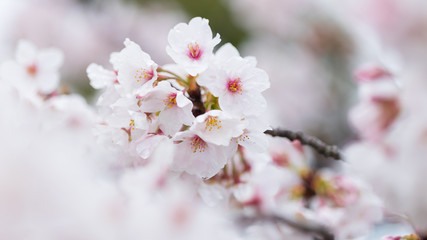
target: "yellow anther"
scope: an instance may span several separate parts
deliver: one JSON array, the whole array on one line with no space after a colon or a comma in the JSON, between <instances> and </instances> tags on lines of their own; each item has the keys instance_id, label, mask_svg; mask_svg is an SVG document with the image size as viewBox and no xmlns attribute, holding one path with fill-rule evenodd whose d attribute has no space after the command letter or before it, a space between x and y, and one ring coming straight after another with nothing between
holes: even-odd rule
<instances>
[{"instance_id":1,"label":"yellow anther","mask_svg":"<svg viewBox=\"0 0 427 240\"><path fill-rule=\"evenodd\" d=\"M176 105L177 104L176 99L177 94L175 93L171 93L164 101L164 103L167 107L169 109Z\"/></svg>"},{"instance_id":2,"label":"yellow anther","mask_svg":"<svg viewBox=\"0 0 427 240\"><path fill-rule=\"evenodd\" d=\"M188 55L191 58L195 59L199 59L201 57L201 53L202 53L200 48L197 42L196 42L192 44L188 44L188 46L187 46L189 50Z\"/></svg>"},{"instance_id":3,"label":"yellow anther","mask_svg":"<svg viewBox=\"0 0 427 240\"><path fill-rule=\"evenodd\" d=\"M236 78L234 79L230 79L227 84L227 87L230 92L235 93L241 94L242 90L242 86L240 78Z\"/></svg>"},{"instance_id":4,"label":"yellow anther","mask_svg":"<svg viewBox=\"0 0 427 240\"><path fill-rule=\"evenodd\" d=\"M138 83L139 82L142 80L146 80L147 81L152 79L154 74L153 73L152 71L148 71L145 69L141 68L137 70L134 76Z\"/></svg>"},{"instance_id":5,"label":"yellow anther","mask_svg":"<svg viewBox=\"0 0 427 240\"><path fill-rule=\"evenodd\" d=\"M206 127L205 125L205 130L211 131L211 130L215 128L219 129L222 128L221 124L221 120L218 120L217 117L210 116L209 115L205 121Z\"/></svg>"},{"instance_id":6,"label":"yellow anther","mask_svg":"<svg viewBox=\"0 0 427 240\"><path fill-rule=\"evenodd\" d=\"M133 119L131 119L129 125L129 127L133 130L135 130L135 124Z\"/></svg>"},{"instance_id":7,"label":"yellow anther","mask_svg":"<svg viewBox=\"0 0 427 240\"><path fill-rule=\"evenodd\" d=\"M190 144L192 148L193 152L194 153L199 152L203 152L205 151L206 143L204 140L199 137L200 136L195 135L192 140Z\"/></svg>"}]
</instances>

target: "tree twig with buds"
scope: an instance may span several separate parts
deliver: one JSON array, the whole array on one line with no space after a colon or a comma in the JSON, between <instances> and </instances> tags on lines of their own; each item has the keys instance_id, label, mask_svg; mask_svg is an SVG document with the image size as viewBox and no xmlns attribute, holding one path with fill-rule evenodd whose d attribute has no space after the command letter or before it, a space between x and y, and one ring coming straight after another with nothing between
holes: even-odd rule
<instances>
[{"instance_id":1,"label":"tree twig with buds","mask_svg":"<svg viewBox=\"0 0 427 240\"><path fill-rule=\"evenodd\" d=\"M273 215L259 215L251 217L247 216L242 216L238 218L238 223L244 226L248 226L257 222L271 222L281 224L285 224L296 229L297 230L303 233L306 233L312 235L317 238L324 240L334 240L334 236L329 229L324 226L310 222L303 221L299 221L289 218L283 216Z\"/></svg>"},{"instance_id":2,"label":"tree twig with buds","mask_svg":"<svg viewBox=\"0 0 427 240\"><path fill-rule=\"evenodd\" d=\"M310 146L316 150L316 151L325 156L333 158L337 160L343 159L341 154L337 146L333 145L329 145L325 143L319 139L315 137L307 135L301 132L293 132L293 131L276 128L277 129L269 130L265 131L264 133L272 136L275 137L275 136L288 138L290 141L298 140L302 143L301 144Z\"/></svg>"}]
</instances>

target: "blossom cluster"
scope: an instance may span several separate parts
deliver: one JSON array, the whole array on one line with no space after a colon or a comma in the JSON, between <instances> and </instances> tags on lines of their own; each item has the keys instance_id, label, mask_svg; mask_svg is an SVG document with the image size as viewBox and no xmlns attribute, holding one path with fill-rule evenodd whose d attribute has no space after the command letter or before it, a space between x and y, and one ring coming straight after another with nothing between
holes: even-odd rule
<instances>
[{"instance_id":1,"label":"blossom cluster","mask_svg":"<svg viewBox=\"0 0 427 240\"><path fill-rule=\"evenodd\" d=\"M142 164L142 159L149 158L154 147L162 141L173 141L176 145L176 155L173 161L173 169L206 178L210 178L219 172L238 150L239 145L247 147L259 143L258 138L262 138L267 127L259 122L259 117L266 106L266 102L261 93L269 87L268 75L256 66L256 61L253 57L242 58L235 47L226 43L213 54L213 49L221 41L218 34L214 37L206 19L198 17L191 20L188 24L180 23L169 32L166 51L175 63L160 67L135 43L128 39L124 41L125 48L111 55L112 71L92 63L87 70L92 86L98 89L105 89L97 103L100 109L102 119L98 130L101 141L110 143L124 152L135 157L133 161L124 164Z\"/></svg>"},{"instance_id":2,"label":"blossom cluster","mask_svg":"<svg viewBox=\"0 0 427 240\"><path fill-rule=\"evenodd\" d=\"M135 42L125 39L123 50L110 54L111 69L93 63L88 66L87 73L93 88L102 90L96 102L97 112L79 95L70 94L59 87L59 69L63 60L62 52L54 48L40 50L27 41L19 42L15 59L2 63L0 67L0 106L5 117L0 118L1 143L6 149L0 153L0 196L1 224L0 235L6 239L234 239L310 239L324 232L330 232L338 239L353 239L367 233L373 224L380 222L383 216L383 204L367 183L353 175L347 175L334 169L319 169L312 163L313 155L297 140L277 139L264 134L270 127L265 121L263 113L267 105L262 93L271 86L267 73L258 67L255 57L242 57L235 47L227 43L214 50L220 42L219 34L214 35L206 19L195 17L188 23L179 23L169 33L166 51L175 63L160 66ZM355 74L361 85L360 92L361 104L373 107L356 107L350 114L351 120L365 141L374 143L367 148L363 143L347 148L346 155L350 162L362 152L368 160L371 155L378 156L407 157L412 152L404 148L400 154L390 150L387 136L401 133L388 133L401 112L400 94L391 74L383 68L369 66ZM276 218L295 221L290 225L274 222ZM255 220L246 227L244 218ZM421 145L416 153L426 151ZM306 233L307 226L316 226ZM418 224L422 217L414 218Z\"/></svg>"},{"instance_id":3,"label":"blossom cluster","mask_svg":"<svg viewBox=\"0 0 427 240\"><path fill-rule=\"evenodd\" d=\"M97 129L98 140L120 154L118 167L148 166L153 162L151 155L155 149L168 144L172 146L174 154L165 166L180 178L193 183L199 196L210 207L238 206L239 210L252 209L258 214L277 214L312 222L332 229L339 240L366 233L372 224L382 219L381 203L363 182L328 171L320 171L310 166L304 149L299 142L281 141L276 150L269 144L272 140L263 133L269 128L262 117L267 104L261 93L270 86L266 72L256 67L258 61L253 57L241 57L237 49L227 42L214 53L213 49L220 41L219 34L214 37L206 19L194 18L188 24L180 23L169 32L167 52L175 63L159 66L135 43L128 39L124 41L125 49L111 54L110 61L113 69L109 70L92 63L87 70L92 87L103 90L97 101L100 117ZM276 229L259 229L249 235L255 239L282 234ZM310 238L291 230L282 230L291 235Z\"/></svg>"}]
</instances>

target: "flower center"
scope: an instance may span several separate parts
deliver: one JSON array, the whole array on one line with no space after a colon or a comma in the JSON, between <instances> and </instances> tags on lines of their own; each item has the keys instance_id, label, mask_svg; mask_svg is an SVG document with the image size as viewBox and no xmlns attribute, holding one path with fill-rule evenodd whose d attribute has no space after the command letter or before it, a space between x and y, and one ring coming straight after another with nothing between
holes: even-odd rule
<instances>
[{"instance_id":1,"label":"flower center","mask_svg":"<svg viewBox=\"0 0 427 240\"><path fill-rule=\"evenodd\" d=\"M27 67L27 73L32 76L34 77L37 73L38 69L36 64L32 64L28 66Z\"/></svg>"},{"instance_id":2,"label":"flower center","mask_svg":"<svg viewBox=\"0 0 427 240\"><path fill-rule=\"evenodd\" d=\"M145 69L141 68L136 71L135 76L134 76L138 83L139 82L144 81L148 81L152 79L154 75L153 70L148 71Z\"/></svg>"},{"instance_id":3,"label":"flower center","mask_svg":"<svg viewBox=\"0 0 427 240\"><path fill-rule=\"evenodd\" d=\"M175 93L171 93L164 101L165 107L166 105L168 109L169 109L176 105L177 104L176 102L176 98L177 94Z\"/></svg>"},{"instance_id":4,"label":"flower center","mask_svg":"<svg viewBox=\"0 0 427 240\"><path fill-rule=\"evenodd\" d=\"M227 84L227 89L232 93L242 94L242 86L240 78L233 78L235 79L230 79Z\"/></svg>"},{"instance_id":5,"label":"flower center","mask_svg":"<svg viewBox=\"0 0 427 240\"><path fill-rule=\"evenodd\" d=\"M204 152L205 150L206 145L207 145L205 141L199 137L200 136L195 135L190 143L193 151L193 153L200 152Z\"/></svg>"},{"instance_id":6,"label":"flower center","mask_svg":"<svg viewBox=\"0 0 427 240\"><path fill-rule=\"evenodd\" d=\"M200 59L202 52L197 42L193 43L188 44L188 56L193 59L196 60Z\"/></svg>"},{"instance_id":7,"label":"flower center","mask_svg":"<svg viewBox=\"0 0 427 240\"><path fill-rule=\"evenodd\" d=\"M208 116L205 121L206 127L205 125L205 130L211 131L213 128L217 128L218 129L222 128L221 123L221 121L216 118L218 117Z\"/></svg>"}]
</instances>

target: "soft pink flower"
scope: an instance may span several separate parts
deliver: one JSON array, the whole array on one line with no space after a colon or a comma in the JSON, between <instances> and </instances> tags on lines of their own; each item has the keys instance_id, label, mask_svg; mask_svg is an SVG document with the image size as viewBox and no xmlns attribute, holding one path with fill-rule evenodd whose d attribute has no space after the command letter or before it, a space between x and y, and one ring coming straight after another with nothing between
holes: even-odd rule
<instances>
[{"instance_id":1,"label":"soft pink flower","mask_svg":"<svg viewBox=\"0 0 427 240\"><path fill-rule=\"evenodd\" d=\"M208 68L208 63L213 55L212 50L220 41L219 33L212 39L212 32L209 26L209 20L197 17L190 20L189 24L181 23L178 24L169 32L168 39L169 44L166 49L168 54L177 64L182 66L189 74L194 76L204 71Z\"/></svg>"}]
</instances>

